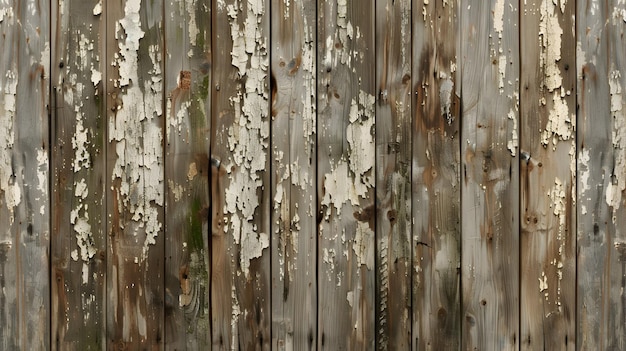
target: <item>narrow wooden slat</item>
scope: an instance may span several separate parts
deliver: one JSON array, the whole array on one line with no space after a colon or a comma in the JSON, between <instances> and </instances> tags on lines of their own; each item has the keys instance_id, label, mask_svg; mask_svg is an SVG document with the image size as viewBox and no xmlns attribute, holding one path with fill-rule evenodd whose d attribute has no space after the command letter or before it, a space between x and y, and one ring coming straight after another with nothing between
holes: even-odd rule
<instances>
[{"instance_id":1,"label":"narrow wooden slat","mask_svg":"<svg viewBox=\"0 0 626 351\"><path fill-rule=\"evenodd\" d=\"M626 97L624 93L626 86L626 45L624 19L626 4L622 1L597 2L593 1L580 1L577 6L577 84L577 92L579 108L577 194L577 236L578 240L577 269L577 349L619 350L626 349L626 303L624 299L626 263L626 240L623 191L626 187L626 107Z\"/></svg>"},{"instance_id":2,"label":"narrow wooden slat","mask_svg":"<svg viewBox=\"0 0 626 351\"><path fill-rule=\"evenodd\" d=\"M378 207L376 213L376 240L377 244L376 263L376 310L377 314L376 321L377 349L409 350L411 341L411 180L411 99L410 95L411 77L411 0L378 0L376 4L376 79L377 95L375 132L376 138L376 199Z\"/></svg>"},{"instance_id":3,"label":"narrow wooden slat","mask_svg":"<svg viewBox=\"0 0 626 351\"><path fill-rule=\"evenodd\" d=\"M107 335L110 349L138 349L142 348L163 349L164 270L163 209L164 200L163 139L163 76L162 71L163 27L161 3L137 0L117 0L106 2L107 123L107 168L106 176L107 236Z\"/></svg>"},{"instance_id":4,"label":"narrow wooden slat","mask_svg":"<svg viewBox=\"0 0 626 351\"><path fill-rule=\"evenodd\" d=\"M104 78L105 68L104 45L105 25L102 10L95 2L75 1L53 1L52 6L53 11L52 40L52 140L51 179L52 191L51 284L52 316L51 320L52 350L103 350L106 344L106 290L106 252L104 188L105 184L105 127Z\"/></svg>"},{"instance_id":5,"label":"narrow wooden slat","mask_svg":"<svg viewBox=\"0 0 626 351\"><path fill-rule=\"evenodd\" d=\"M48 167L49 158L48 131L49 71L50 59L49 24L50 11L49 1L0 1L0 199L0 350L41 350L50 348L49 253L49 220Z\"/></svg>"},{"instance_id":6,"label":"narrow wooden slat","mask_svg":"<svg viewBox=\"0 0 626 351\"><path fill-rule=\"evenodd\" d=\"M319 1L318 8L318 152L317 156L318 222L319 237L318 242L318 348L331 350L346 349L373 349L375 328L375 233L376 206L374 197L375 171L375 54L374 50L375 34L374 2L352 2L344 0Z\"/></svg>"},{"instance_id":7,"label":"narrow wooden slat","mask_svg":"<svg viewBox=\"0 0 626 351\"><path fill-rule=\"evenodd\" d=\"M165 243L165 345L168 350L205 350L210 347L209 278L210 273L209 258L209 163L211 60L211 3L207 0L170 1L165 2L165 55L164 72L167 104L165 122Z\"/></svg>"},{"instance_id":8,"label":"narrow wooden slat","mask_svg":"<svg viewBox=\"0 0 626 351\"><path fill-rule=\"evenodd\" d=\"M270 217L269 146L270 142L269 99L269 0L222 0L213 2L213 50L212 123L211 154L219 167L212 168L212 227L211 250L212 260L211 277L212 345L218 349L269 349L271 340L270 249Z\"/></svg>"},{"instance_id":9,"label":"narrow wooden slat","mask_svg":"<svg viewBox=\"0 0 626 351\"><path fill-rule=\"evenodd\" d=\"M574 29L575 2L543 0L523 3L520 17L522 65L520 86L521 208L521 349L570 350L575 348L576 298L576 211L575 206L576 146L575 129L576 113L575 40Z\"/></svg>"},{"instance_id":10,"label":"narrow wooden slat","mask_svg":"<svg viewBox=\"0 0 626 351\"><path fill-rule=\"evenodd\" d=\"M519 46L518 1L495 0L468 4L462 10L461 44L462 74L462 136L461 140L462 174L462 261L461 269L462 287L462 349L501 350L515 350L519 348L519 170L518 156Z\"/></svg>"},{"instance_id":11,"label":"narrow wooden slat","mask_svg":"<svg viewBox=\"0 0 626 351\"><path fill-rule=\"evenodd\" d=\"M414 124L413 128L412 179L413 183L412 198L413 237L412 350L428 350L458 349L461 341L460 268L461 217L460 206L461 197L459 144L460 140L460 64L457 60L460 54L459 13L459 1L444 2L413 0L413 38L412 91Z\"/></svg>"},{"instance_id":12,"label":"narrow wooden slat","mask_svg":"<svg viewBox=\"0 0 626 351\"><path fill-rule=\"evenodd\" d=\"M316 53L316 2L311 0L293 2L281 0L272 0L271 5L272 31L271 35L272 115L272 171L270 175L272 188L271 197L273 202L271 218L272 334L272 350L316 350L317 314L316 243L317 245L315 180L316 174Z\"/></svg>"}]
</instances>

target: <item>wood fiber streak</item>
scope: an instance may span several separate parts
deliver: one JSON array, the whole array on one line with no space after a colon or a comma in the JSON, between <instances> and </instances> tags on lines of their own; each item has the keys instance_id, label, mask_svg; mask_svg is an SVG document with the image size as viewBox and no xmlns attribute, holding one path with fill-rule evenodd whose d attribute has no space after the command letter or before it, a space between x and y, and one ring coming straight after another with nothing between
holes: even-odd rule
<instances>
[{"instance_id":1,"label":"wood fiber streak","mask_svg":"<svg viewBox=\"0 0 626 351\"><path fill-rule=\"evenodd\" d=\"M105 179L105 72L104 38L105 22L102 13L94 15L93 3L81 1L67 1L62 5L58 0L52 3L53 15L51 52L52 108L51 203L52 227L51 254L52 350L103 350L106 344L106 223L104 191Z\"/></svg>"},{"instance_id":2,"label":"wood fiber streak","mask_svg":"<svg viewBox=\"0 0 626 351\"><path fill-rule=\"evenodd\" d=\"M272 0L271 5L272 14L271 39L271 73L272 79L271 106L272 154L271 193L272 203L271 232L272 350L314 350L317 346L317 316L316 247L317 243L315 178L317 165L315 128L316 124L316 8L316 1L294 1Z\"/></svg>"},{"instance_id":3,"label":"wood fiber streak","mask_svg":"<svg viewBox=\"0 0 626 351\"><path fill-rule=\"evenodd\" d=\"M319 1L318 7L318 66L317 98L318 114L318 150L317 154L318 228L318 326L317 343L321 350L373 349L375 336L375 277L374 262L376 205L374 197L375 171L375 71L374 2L356 2L341 0Z\"/></svg>"},{"instance_id":4,"label":"wood fiber streak","mask_svg":"<svg viewBox=\"0 0 626 351\"><path fill-rule=\"evenodd\" d=\"M576 343L575 329L576 317L576 202L576 88L575 65L576 49L574 19L576 2L556 2L545 0L524 3L521 8L520 34L522 58L520 89L520 142L521 250L520 254L521 274L521 334L520 342L522 350L574 350Z\"/></svg>"},{"instance_id":5,"label":"wood fiber streak","mask_svg":"<svg viewBox=\"0 0 626 351\"><path fill-rule=\"evenodd\" d=\"M624 141L626 130L625 117L626 59L623 54L626 49L624 20L620 13L626 13L626 4L622 1L580 1L577 5L577 71L578 117L577 196L576 209L577 217L577 308L576 341L578 350L596 349L618 350L626 348L626 299L623 294L626 287L626 240L623 191L626 183L626 145Z\"/></svg>"},{"instance_id":6,"label":"wood fiber streak","mask_svg":"<svg viewBox=\"0 0 626 351\"><path fill-rule=\"evenodd\" d=\"M165 243L165 345L168 350L205 350L210 348L211 340L209 285L210 270L209 239L209 195L211 87L211 3L207 0L165 1L165 92L167 100L165 123Z\"/></svg>"}]
</instances>

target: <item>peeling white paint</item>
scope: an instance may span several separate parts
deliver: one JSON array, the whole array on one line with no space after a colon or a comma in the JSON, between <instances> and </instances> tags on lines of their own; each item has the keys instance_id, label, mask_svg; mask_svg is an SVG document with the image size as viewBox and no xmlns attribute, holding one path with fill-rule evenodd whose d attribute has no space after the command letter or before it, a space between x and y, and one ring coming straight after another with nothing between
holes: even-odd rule
<instances>
[{"instance_id":1,"label":"peeling white paint","mask_svg":"<svg viewBox=\"0 0 626 351\"><path fill-rule=\"evenodd\" d=\"M92 13L93 11L93 15L96 16L100 15L102 12L102 0L100 0L94 7Z\"/></svg>"},{"instance_id":2,"label":"peeling white paint","mask_svg":"<svg viewBox=\"0 0 626 351\"><path fill-rule=\"evenodd\" d=\"M551 92L561 87L562 83L562 77L557 63L561 60L561 38L563 31L559 23L556 4L553 0L543 0L540 10L540 17L539 30L540 44L542 48L540 56L540 65L544 70L544 86ZM564 6L564 0L561 5Z\"/></svg>"},{"instance_id":3,"label":"peeling white paint","mask_svg":"<svg viewBox=\"0 0 626 351\"><path fill-rule=\"evenodd\" d=\"M163 226L158 217L160 208L163 204L162 135L160 125L153 120L162 115L161 100L162 94L159 46L152 45L147 48L153 67L143 81L144 92L140 88L138 73L138 60L139 40L144 37L139 14L141 0L127 0L124 10L125 16L116 23L119 52L114 63L119 69L120 78L114 82L116 87L125 88L120 92L122 104L118 108L117 113L109 119L109 142L114 142L116 147L116 158L111 177L113 181L120 180L120 187L113 189L117 194L119 208L128 211L136 225L128 227L132 229L134 235L141 233L145 235L141 260L147 257L149 246L156 243L156 238ZM125 222L118 224L127 227Z\"/></svg>"},{"instance_id":4,"label":"peeling white paint","mask_svg":"<svg viewBox=\"0 0 626 351\"><path fill-rule=\"evenodd\" d=\"M590 190L590 186L589 182L590 174L589 164L590 158L590 153L589 149L582 149L579 154L578 165L579 163L579 173L578 171L579 179L579 188L581 197L585 197L588 190ZM586 214L587 212L586 206L581 204L581 214Z\"/></svg>"},{"instance_id":5,"label":"peeling white paint","mask_svg":"<svg viewBox=\"0 0 626 351\"><path fill-rule=\"evenodd\" d=\"M564 99L565 93L562 88L559 95L559 91L555 91L552 93L553 97L553 103L552 108L549 113L549 117L545 129L542 133L542 145L547 146L552 140L553 149L556 149L559 140L570 140L573 136L575 128L575 116L569 112L567 101Z\"/></svg>"},{"instance_id":6,"label":"peeling white paint","mask_svg":"<svg viewBox=\"0 0 626 351\"><path fill-rule=\"evenodd\" d=\"M606 189L605 202L615 210L619 209L622 201L622 194L626 187L626 116L623 109L623 103L621 79L621 74L619 71L612 69L608 76L610 99L610 109L613 121L612 142L614 150L614 154L615 164L613 168L613 173Z\"/></svg>"},{"instance_id":7,"label":"peeling white paint","mask_svg":"<svg viewBox=\"0 0 626 351\"><path fill-rule=\"evenodd\" d=\"M502 38L502 34L504 26L503 24L504 12L504 0L497 0L495 5L494 8L494 29L498 34L498 38Z\"/></svg>"},{"instance_id":8,"label":"peeling white paint","mask_svg":"<svg viewBox=\"0 0 626 351\"><path fill-rule=\"evenodd\" d=\"M189 41L190 45L195 47L196 45L197 36L199 35L199 31L198 27L196 23L196 15L195 11L196 9L196 5L195 0L185 0L185 6L187 11L188 27Z\"/></svg>"},{"instance_id":9,"label":"peeling white paint","mask_svg":"<svg viewBox=\"0 0 626 351\"><path fill-rule=\"evenodd\" d=\"M363 222L357 222L356 232L352 247L356 257L356 261L358 265L365 265L369 271L374 268L374 233L367 223Z\"/></svg>"},{"instance_id":10,"label":"peeling white paint","mask_svg":"<svg viewBox=\"0 0 626 351\"><path fill-rule=\"evenodd\" d=\"M16 111L16 92L18 81L16 74L12 70L8 70L5 74L4 86L0 86L0 125L3 125L0 129L0 192L4 192L4 202L9 212L11 225L14 220L14 212L15 208L21 201L21 190L13 173L12 151L15 140L14 122Z\"/></svg>"},{"instance_id":11,"label":"peeling white paint","mask_svg":"<svg viewBox=\"0 0 626 351\"><path fill-rule=\"evenodd\" d=\"M238 76L245 80L244 86L237 85L237 94L229 98L234 111L234 123L228 130L228 144L232 157L230 166L226 166L230 178L230 182L225 192L225 212L230 218L230 230L236 243L241 245L240 258L240 265L246 277L250 279L249 268L251 259L261 257L263 250L269 247L269 236L254 224L254 215L259 205L258 193L264 185L260 175L266 170L266 163L269 133L268 108L269 104L268 89L266 80L268 72L268 56L266 39L261 24L262 17L265 12L265 3L261 0L248 0L244 12L238 2L227 6L233 47L231 53L231 64L238 69ZM243 16L243 27L240 23L239 17Z\"/></svg>"},{"instance_id":12,"label":"peeling white paint","mask_svg":"<svg viewBox=\"0 0 626 351\"><path fill-rule=\"evenodd\" d=\"M511 135L511 139L509 139L507 143L507 147L511 154L511 156L515 157L517 152L518 144L518 136L517 127L518 129L516 114L513 109L512 107L507 116L510 121L511 119L513 126L512 125Z\"/></svg>"}]
</instances>

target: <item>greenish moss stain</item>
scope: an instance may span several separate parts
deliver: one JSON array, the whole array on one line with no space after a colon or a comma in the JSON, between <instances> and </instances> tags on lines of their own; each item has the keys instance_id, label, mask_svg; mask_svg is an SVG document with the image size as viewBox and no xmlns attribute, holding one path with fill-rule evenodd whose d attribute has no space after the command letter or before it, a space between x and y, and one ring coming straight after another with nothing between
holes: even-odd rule
<instances>
[{"instance_id":1,"label":"greenish moss stain","mask_svg":"<svg viewBox=\"0 0 626 351\"><path fill-rule=\"evenodd\" d=\"M194 197L191 203L191 207L188 213L189 233L188 243L190 250L195 251L200 251L204 249L203 240L202 221L200 217L200 214L202 210L202 204L200 198Z\"/></svg>"}]
</instances>

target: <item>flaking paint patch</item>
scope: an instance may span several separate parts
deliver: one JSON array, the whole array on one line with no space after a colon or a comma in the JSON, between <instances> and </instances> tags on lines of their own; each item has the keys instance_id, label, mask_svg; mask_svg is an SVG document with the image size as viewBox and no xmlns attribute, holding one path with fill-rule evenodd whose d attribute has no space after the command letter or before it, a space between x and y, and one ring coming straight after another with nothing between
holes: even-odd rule
<instances>
[{"instance_id":1,"label":"flaking paint patch","mask_svg":"<svg viewBox=\"0 0 626 351\"><path fill-rule=\"evenodd\" d=\"M589 181L590 175L589 164L590 158L590 154L589 149L582 149L579 154L578 164L579 166L579 184L580 196L587 200L591 200L585 196L587 196L586 192L590 189ZM587 214L587 210L585 205L581 204L581 214Z\"/></svg>"},{"instance_id":2,"label":"flaking paint patch","mask_svg":"<svg viewBox=\"0 0 626 351\"><path fill-rule=\"evenodd\" d=\"M356 257L357 264L366 266L368 270L372 270L374 267L374 233L367 223L359 221L357 225L355 237L352 247Z\"/></svg>"},{"instance_id":3,"label":"flaking paint patch","mask_svg":"<svg viewBox=\"0 0 626 351\"><path fill-rule=\"evenodd\" d=\"M556 4L553 0L543 0L540 10L540 26L539 30L540 44L542 48L540 56L540 65L544 70L544 86L551 92L561 87L562 83L562 77L557 63L561 60L561 48L562 42L561 38L563 31L559 23ZM561 5L564 6L564 1Z\"/></svg>"},{"instance_id":4,"label":"flaking paint patch","mask_svg":"<svg viewBox=\"0 0 626 351\"><path fill-rule=\"evenodd\" d=\"M613 68L608 76L610 99L610 109L613 121L612 139L612 143L614 150L614 162L613 173L606 189L605 202L615 210L619 209L622 201L622 194L626 187L626 116L623 109L623 103L621 79L621 73ZM614 223L616 218L613 218Z\"/></svg>"},{"instance_id":5,"label":"flaking paint patch","mask_svg":"<svg viewBox=\"0 0 626 351\"><path fill-rule=\"evenodd\" d=\"M8 70L5 74L4 85L0 86L0 125L3 125L0 129L0 192L4 194L4 203L9 212L10 220L11 225L14 220L14 211L16 207L21 201L21 191L18 183L13 171L13 166L12 157L15 138L14 122L16 111L16 92L18 79L14 71Z\"/></svg>"},{"instance_id":6,"label":"flaking paint patch","mask_svg":"<svg viewBox=\"0 0 626 351\"><path fill-rule=\"evenodd\" d=\"M145 234L141 260L146 258L150 245L156 244L156 239L162 227L158 217L160 208L163 204L164 194L163 195L162 144L163 137L159 124L154 121L162 115L161 103L162 91L159 47L155 45L148 46L149 57L153 65L143 83L144 91L140 90L138 63L139 40L144 37L139 14L141 0L127 0L124 10L125 17L116 22L118 44L119 50L113 65L118 67L120 78L114 81L114 85L122 89L120 94L122 102L117 111L109 120L109 142L115 142L116 158L111 177L113 181L120 180L120 186L114 189L117 194L119 208L128 210L135 224L133 235L137 235L140 231ZM126 227L124 223L114 224Z\"/></svg>"},{"instance_id":7,"label":"flaking paint patch","mask_svg":"<svg viewBox=\"0 0 626 351\"><path fill-rule=\"evenodd\" d=\"M553 149L555 150L559 140L570 140L573 136L575 128L575 116L569 112L569 108L565 99L566 94L563 89L552 92L553 103L552 108L549 113L548 119L545 130L542 133L542 139L541 141L544 146L548 146L552 141Z\"/></svg>"},{"instance_id":8,"label":"flaking paint patch","mask_svg":"<svg viewBox=\"0 0 626 351\"><path fill-rule=\"evenodd\" d=\"M230 218L229 229L232 233L235 243L240 245L241 251L239 256L241 269L246 277L250 279L249 268L251 259L261 257L263 250L269 247L269 234L261 231L254 222L255 214L259 205L259 193L263 187L262 175L266 167L269 132L268 110L269 102L267 81L268 66L267 39L261 24L265 9L265 3L261 0L248 0L244 10L238 1L227 6L232 41L231 62L237 69L238 77L245 81L238 85L236 95L230 97L230 102L234 110L234 123L228 130L228 146L231 153L231 165L227 166L230 182L225 192L225 212ZM239 17L243 16L243 27L240 23Z\"/></svg>"}]
</instances>

